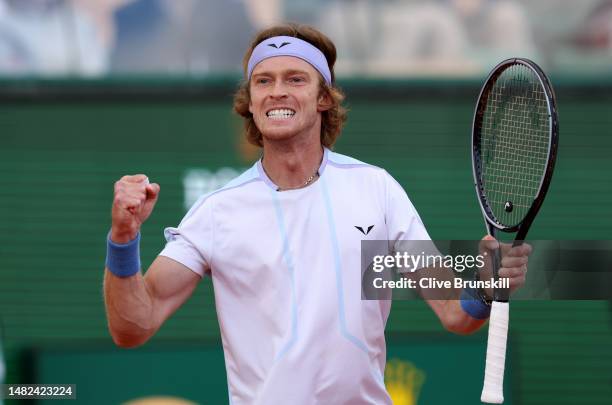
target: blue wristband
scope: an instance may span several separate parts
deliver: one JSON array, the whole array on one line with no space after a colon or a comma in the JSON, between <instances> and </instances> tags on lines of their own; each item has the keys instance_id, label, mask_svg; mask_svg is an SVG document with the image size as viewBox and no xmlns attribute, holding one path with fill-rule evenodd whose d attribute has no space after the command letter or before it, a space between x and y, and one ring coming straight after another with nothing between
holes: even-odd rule
<instances>
[{"instance_id":1,"label":"blue wristband","mask_svg":"<svg viewBox=\"0 0 612 405\"><path fill-rule=\"evenodd\" d=\"M464 312L465 312L473 318L480 320L487 319L490 315L491 307L484 302L480 297L480 294L474 289L463 289L461 296L461 306Z\"/></svg>"},{"instance_id":2,"label":"blue wristband","mask_svg":"<svg viewBox=\"0 0 612 405\"><path fill-rule=\"evenodd\" d=\"M107 249L106 266L110 272L119 277L123 278L132 276L140 271L141 265L139 251L140 233L138 233L135 239L125 244L117 244L110 239L110 232L107 238Z\"/></svg>"}]
</instances>

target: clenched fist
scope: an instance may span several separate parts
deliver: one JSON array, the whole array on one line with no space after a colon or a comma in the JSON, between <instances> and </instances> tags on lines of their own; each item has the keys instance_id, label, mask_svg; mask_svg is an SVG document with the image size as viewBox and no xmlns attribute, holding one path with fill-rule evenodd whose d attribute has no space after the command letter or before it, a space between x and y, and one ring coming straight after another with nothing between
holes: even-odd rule
<instances>
[{"instance_id":1,"label":"clenched fist","mask_svg":"<svg viewBox=\"0 0 612 405\"><path fill-rule=\"evenodd\" d=\"M140 230L141 226L151 214L158 197L160 189L160 185L153 183L149 183L148 177L142 174L130 176L125 176L115 183L114 188L114 197L112 209L112 217L111 240L116 243L127 243L135 238Z\"/></svg>"}]
</instances>

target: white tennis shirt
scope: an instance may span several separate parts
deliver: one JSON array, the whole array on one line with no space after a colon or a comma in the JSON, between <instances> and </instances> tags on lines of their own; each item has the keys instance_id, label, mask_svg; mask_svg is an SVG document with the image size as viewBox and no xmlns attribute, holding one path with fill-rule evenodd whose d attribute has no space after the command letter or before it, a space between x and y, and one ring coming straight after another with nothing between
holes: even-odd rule
<instances>
[{"instance_id":1,"label":"white tennis shirt","mask_svg":"<svg viewBox=\"0 0 612 405\"><path fill-rule=\"evenodd\" d=\"M167 244L160 254L180 262L201 276L208 274L212 277L216 306L222 337L231 404L267 405L280 404L392 404L383 380L386 356L384 331L391 305L390 301L369 301L361 299L361 239L384 240L425 240L429 237L415 209L401 186L384 170L325 149L318 180L304 188L279 192L265 173L260 161L226 186L199 199L186 215L178 227L165 229Z\"/></svg>"}]
</instances>

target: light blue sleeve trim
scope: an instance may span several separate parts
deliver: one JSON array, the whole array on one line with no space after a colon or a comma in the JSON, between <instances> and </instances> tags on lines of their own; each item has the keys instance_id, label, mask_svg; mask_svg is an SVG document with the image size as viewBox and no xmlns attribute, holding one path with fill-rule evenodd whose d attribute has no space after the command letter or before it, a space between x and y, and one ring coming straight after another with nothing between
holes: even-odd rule
<instances>
[{"instance_id":1,"label":"light blue sleeve trim","mask_svg":"<svg viewBox=\"0 0 612 405\"><path fill-rule=\"evenodd\" d=\"M203 195L195 202L182 219L178 227L166 227L164 230L164 237L167 242L172 241L179 232L178 228L188 219L198 211L198 210L210 197L223 191L236 188L259 179L259 177L256 164L236 178L231 181L221 188Z\"/></svg>"},{"instance_id":2,"label":"light blue sleeve trim","mask_svg":"<svg viewBox=\"0 0 612 405\"><path fill-rule=\"evenodd\" d=\"M358 160L349 156L330 151L328 157L328 161L333 164L337 165L360 166L370 166L375 167L371 165Z\"/></svg>"}]
</instances>

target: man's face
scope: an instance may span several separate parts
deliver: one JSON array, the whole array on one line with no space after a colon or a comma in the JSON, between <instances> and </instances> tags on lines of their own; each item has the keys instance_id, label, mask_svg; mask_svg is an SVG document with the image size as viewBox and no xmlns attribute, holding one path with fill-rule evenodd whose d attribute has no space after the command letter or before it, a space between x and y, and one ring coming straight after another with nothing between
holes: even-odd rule
<instances>
[{"instance_id":1,"label":"man's face","mask_svg":"<svg viewBox=\"0 0 612 405\"><path fill-rule=\"evenodd\" d=\"M266 59L259 63L253 71L250 83L250 91L251 99L249 105L249 110L252 114L257 127L265 139L272 140L285 140L297 136L316 136L319 140L321 123L321 112L329 108L328 97L319 95L319 74L310 64L299 58L288 56L278 56Z\"/></svg>"}]
</instances>

